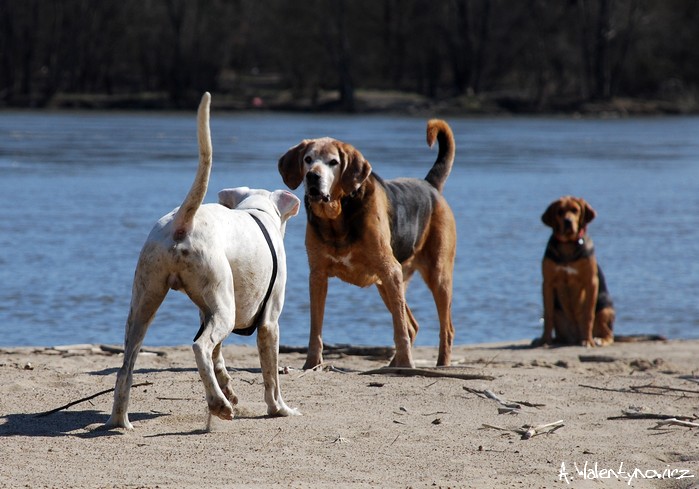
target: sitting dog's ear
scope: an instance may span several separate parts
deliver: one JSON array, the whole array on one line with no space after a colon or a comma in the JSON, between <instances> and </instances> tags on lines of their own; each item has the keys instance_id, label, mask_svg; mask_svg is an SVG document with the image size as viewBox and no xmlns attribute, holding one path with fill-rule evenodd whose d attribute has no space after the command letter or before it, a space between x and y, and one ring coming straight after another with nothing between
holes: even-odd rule
<instances>
[{"instance_id":1,"label":"sitting dog's ear","mask_svg":"<svg viewBox=\"0 0 699 489\"><path fill-rule=\"evenodd\" d=\"M236 188L232 188L224 189L218 192L219 204L223 205L228 208L232 209L236 208L238 204L251 194L250 188L246 187L238 187Z\"/></svg>"},{"instance_id":2,"label":"sitting dog's ear","mask_svg":"<svg viewBox=\"0 0 699 489\"><path fill-rule=\"evenodd\" d=\"M560 201L558 200L551 203L541 217L542 222L546 225L555 229L555 225L556 225L555 221L556 211L559 205Z\"/></svg>"},{"instance_id":3,"label":"sitting dog's ear","mask_svg":"<svg viewBox=\"0 0 699 489\"><path fill-rule=\"evenodd\" d=\"M342 162L341 186L345 194L350 194L358 189L370 174L372 169L369 163L357 149L350 145L343 143L339 149Z\"/></svg>"},{"instance_id":4,"label":"sitting dog's ear","mask_svg":"<svg viewBox=\"0 0 699 489\"><path fill-rule=\"evenodd\" d=\"M596 213L594 209L582 198L577 198L578 203L581 207L580 227L583 228L589 223L596 217Z\"/></svg>"},{"instance_id":5,"label":"sitting dog's ear","mask_svg":"<svg viewBox=\"0 0 699 489\"><path fill-rule=\"evenodd\" d=\"M302 159L308 147L314 140L303 140L302 142L288 150L278 161L278 170L285 184L292 190L296 189L301 183L304 177L302 169L303 165Z\"/></svg>"},{"instance_id":6,"label":"sitting dog's ear","mask_svg":"<svg viewBox=\"0 0 699 489\"><path fill-rule=\"evenodd\" d=\"M294 216L298 213L300 205L300 200L293 194L285 190L277 190L271 193L271 199L277 208L279 210L282 222L283 222Z\"/></svg>"}]
</instances>

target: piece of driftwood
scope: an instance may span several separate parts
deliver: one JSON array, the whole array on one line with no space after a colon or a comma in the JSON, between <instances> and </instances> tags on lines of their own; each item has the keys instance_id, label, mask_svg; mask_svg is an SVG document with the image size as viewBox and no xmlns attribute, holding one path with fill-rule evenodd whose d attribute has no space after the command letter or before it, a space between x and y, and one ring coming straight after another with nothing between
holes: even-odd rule
<instances>
[{"instance_id":1,"label":"piece of driftwood","mask_svg":"<svg viewBox=\"0 0 699 489\"><path fill-rule=\"evenodd\" d=\"M692 421L696 419L694 416L672 415L665 414L659 413L653 413L645 412L634 410L623 410L621 416L615 416L607 417L608 420L637 419L652 419L656 420L679 419L687 421Z\"/></svg>"},{"instance_id":2,"label":"piece of driftwood","mask_svg":"<svg viewBox=\"0 0 699 489\"><path fill-rule=\"evenodd\" d=\"M528 426L526 425L520 430L517 431L521 433L523 440L529 439L535 436L542 434L551 434L559 429L564 426L563 419L555 422L541 425L533 426Z\"/></svg>"},{"instance_id":3,"label":"piece of driftwood","mask_svg":"<svg viewBox=\"0 0 699 489\"><path fill-rule=\"evenodd\" d=\"M614 343L627 343L646 342L663 341L667 341L667 338L664 336L656 334L641 334L619 335L614 334Z\"/></svg>"},{"instance_id":4,"label":"piece of driftwood","mask_svg":"<svg viewBox=\"0 0 699 489\"><path fill-rule=\"evenodd\" d=\"M578 384L579 387L587 388L596 390L614 392L628 393L632 391L626 388L609 388L603 387L584 384Z\"/></svg>"},{"instance_id":5,"label":"piece of driftwood","mask_svg":"<svg viewBox=\"0 0 699 489\"><path fill-rule=\"evenodd\" d=\"M656 393L651 391L661 391L660 394L668 392L677 392L686 393L699 394L699 390L676 388L668 386L661 386L650 384L645 384L647 385L633 386L628 387L634 392L637 392L649 394L654 394ZM652 392L643 392L644 390L648 390Z\"/></svg>"},{"instance_id":6,"label":"piece of driftwood","mask_svg":"<svg viewBox=\"0 0 699 489\"><path fill-rule=\"evenodd\" d=\"M545 434L551 434L564 426L563 419L555 422L534 426L528 425L524 425L520 428L503 428L498 426L487 424L483 424L481 427L503 431L508 431L516 433L520 435L522 440L526 440L538 435Z\"/></svg>"},{"instance_id":7,"label":"piece of driftwood","mask_svg":"<svg viewBox=\"0 0 699 489\"><path fill-rule=\"evenodd\" d=\"M481 390L475 389L465 386L461 387L468 392L487 398L494 400L502 406L503 412L501 413L509 413L514 411L512 410L521 410L522 406L539 408L545 406L544 404L535 403L524 401L505 401L489 390Z\"/></svg>"},{"instance_id":8,"label":"piece of driftwood","mask_svg":"<svg viewBox=\"0 0 699 489\"><path fill-rule=\"evenodd\" d=\"M681 420L675 418L665 419L666 420L657 421L656 425L650 429L657 429L671 425L692 428L699 428L699 423L692 422Z\"/></svg>"},{"instance_id":9,"label":"piece of driftwood","mask_svg":"<svg viewBox=\"0 0 699 489\"><path fill-rule=\"evenodd\" d=\"M654 395L661 396L671 392L699 394L699 390L676 388L668 386L661 386L650 384L634 386L630 386L627 388L609 388L584 384L578 384L578 386L591 389L605 391L625 393L634 393L648 395Z\"/></svg>"},{"instance_id":10,"label":"piece of driftwood","mask_svg":"<svg viewBox=\"0 0 699 489\"><path fill-rule=\"evenodd\" d=\"M386 358L390 358L393 354L395 350L391 347L382 347L360 346L345 344L325 344L323 347L323 354L342 354L350 356L364 356ZM308 349L307 347L300 347L280 345L279 350L280 353L307 353Z\"/></svg>"},{"instance_id":11,"label":"piece of driftwood","mask_svg":"<svg viewBox=\"0 0 699 489\"><path fill-rule=\"evenodd\" d=\"M579 355L578 358L581 363L612 363L618 360L620 360L612 356L606 355Z\"/></svg>"},{"instance_id":12,"label":"piece of driftwood","mask_svg":"<svg viewBox=\"0 0 699 489\"><path fill-rule=\"evenodd\" d=\"M644 408L637 406L629 406L628 408L622 410L622 416L607 418L610 419L672 419L680 419L688 421L693 421L698 418L695 416L670 415L658 413L651 413L644 411Z\"/></svg>"},{"instance_id":13,"label":"piece of driftwood","mask_svg":"<svg viewBox=\"0 0 699 489\"><path fill-rule=\"evenodd\" d=\"M124 349L120 347L116 347L108 345L99 345L100 349L105 352L115 354L124 354ZM158 356L167 356L166 352L141 348L139 353L145 353L154 354Z\"/></svg>"},{"instance_id":14,"label":"piece of driftwood","mask_svg":"<svg viewBox=\"0 0 699 489\"><path fill-rule=\"evenodd\" d=\"M487 375L454 373L447 370L441 369L413 368L397 367L383 367L381 368L362 372L358 375L391 375L414 376L453 378L464 380L494 380L495 377Z\"/></svg>"},{"instance_id":15,"label":"piece of driftwood","mask_svg":"<svg viewBox=\"0 0 699 489\"><path fill-rule=\"evenodd\" d=\"M114 391L116 389L112 388L110 389L104 390L92 395L82 398L46 412L36 414L35 417L44 417L55 413L68 408L74 405L93 399L102 395L107 394ZM132 385L132 388L153 385L153 382L146 382L138 383Z\"/></svg>"}]
</instances>

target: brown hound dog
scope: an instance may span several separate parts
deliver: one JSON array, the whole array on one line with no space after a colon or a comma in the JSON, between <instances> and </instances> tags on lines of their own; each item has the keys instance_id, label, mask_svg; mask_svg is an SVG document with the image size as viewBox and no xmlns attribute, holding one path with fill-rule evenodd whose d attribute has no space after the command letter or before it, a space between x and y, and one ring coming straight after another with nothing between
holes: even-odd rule
<instances>
[{"instance_id":1,"label":"brown hound dog","mask_svg":"<svg viewBox=\"0 0 699 489\"><path fill-rule=\"evenodd\" d=\"M304 368L312 368L322 363L322 328L329 277L337 277L346 282L362 287L375 284L393 319L395 351L391 366L414 367L411 350L419 327L405 300L405 290L412 275L417 269L430 289L436 304L440 326L440 339L437 365L449 365L454 334L451 313L453 271L456 247L456 228L453 214L441 192L452 167L455 154L455 144L452 131L445 121L431 119L427 125L427 142L430 147L438 140L439 151L435 162L424 180L405 178L385 181L373 172L370 164L359 151L349 144L330 138L304 140L290 149L279 160L278 169L286 185L294 189L304 182L307 219L306 244L310 270L309 278L311 325L308 353Z\"/></svg>"},{"instance_id":2,"label":"brown hound dog","mask_svg":"<svg viewBox=\"0 0 699 489\"><path fill-rule=\"evenodd\" d=\"M542 221L553 229L542 263L544 315L544 335L536 344L550 344L554 342L562 344L573 344L587 346L601 346L613 343L613 327L615 313L602 271L598 265L594 252L593 242L587 234L587 225L595 218L596 214L592 207L582 198L567 196L552 202L542 216Z\"/></svg>"}]
</instances>

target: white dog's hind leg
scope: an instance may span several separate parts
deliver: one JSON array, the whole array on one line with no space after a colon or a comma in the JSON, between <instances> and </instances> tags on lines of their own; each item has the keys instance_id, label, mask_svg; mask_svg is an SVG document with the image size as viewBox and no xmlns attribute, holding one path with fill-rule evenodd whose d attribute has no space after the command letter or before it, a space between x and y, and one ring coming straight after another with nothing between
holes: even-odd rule
<instances>
[{"instance_id":1,"label":"white dog's hind leg","mask_svg":"<svg viewBox=\"0 0 699 489\"><path fill-rule=\"evenodd\" d=\"M278 364L279 338L277 321L260 326L257 335L257 343L265 389L265 400L268 414L274 416L288 416L301 414L297 409L291 408L286 405L282 397L279 381Z\"/></svg>"},{"instance_id":2,"label":"white dog's hind leg","mask_svg":"<svg viewBox=\"0 0 699 489\"><path fill-rule=\"evenodd\" d=\"M213 356L215 347L223 341L228 335L235 323L235 313L225 304L235 304L232 296L229 301L221 301L219 297L217 301L204 301L217 307L214 313L206 316L201 333L193 345L193 349L199 373L205 388L209 411L214 415L222 419L233 420L233 408L221 389L214 369Z\"/></svg>"},{"instance_id":3,"label":"white dog's hind leg","mask_svg":"<svg viewBox=\"0 0 699 489\"><path fill-rule=\"evenodd\" d=\"M144 284L144 275L137 272L134 282L131 307L127 321L125 335L124 358L122 366L117 375L112 413L106 424L107 428L119 427L129 429L134 429L128 418L128 406L133 377L133 371L138 353L143 342L146 332L166 294L168 289L157 285L158 281L152 278L148 280L148 284ZM164 279L159 282L165 283Z\"/></svg>"},{"instance_id":4,"label":"white dog's hind leg","mask_svg":"<svg viewBox=\"0 0 699 489\"><path fill-rule=\"evenodd\" d=\"M233 388L232 378L228 373L225 364L224 358L222 352L222 343L219 343L214 349L212 355L212 359L214 367L214 371L219 385L225 397L230 401L232 405L236 405L239 402Z\"/></svg>"}]
</instances>

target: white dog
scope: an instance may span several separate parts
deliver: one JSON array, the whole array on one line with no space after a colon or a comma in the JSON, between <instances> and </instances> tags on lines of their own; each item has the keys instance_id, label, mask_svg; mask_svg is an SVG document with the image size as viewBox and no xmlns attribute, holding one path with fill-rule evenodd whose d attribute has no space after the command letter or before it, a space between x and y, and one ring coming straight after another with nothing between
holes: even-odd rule
<instances>
[{"instance_id":1,"label":"white dog","mask_svg":"<svg viewBox=\"0 0 699 489\"><path fill-rule=\"evenodd\" d=\"M152 229L142 249L135 272L130 310L126 324L124 362L117 375L113 408L106 427L132 428L127 412L134 365L148 327L169 289L184 291L200 309L201 327L194 341L193 348L199 373L205 387L208 406L211 413L223 419L233 419L233 406L238 402L221 352L221 343L232 331L250 335L257 328L257 342L265 388L265 398L268 414L282 416L299 414L296 410L288 407L282 399L278 375L278 320L283 306L286 280L286 263L283 243L286 221L298 212L300 202L292 193L282 190L272 192L244 187L223 190L219 194L219 204L202 204L207 189L212 160L212 149L209 125L210 94L205 92L198 110L199 167L192 186L182 205L160 219Z\"/></svg>"}]
</instances>

